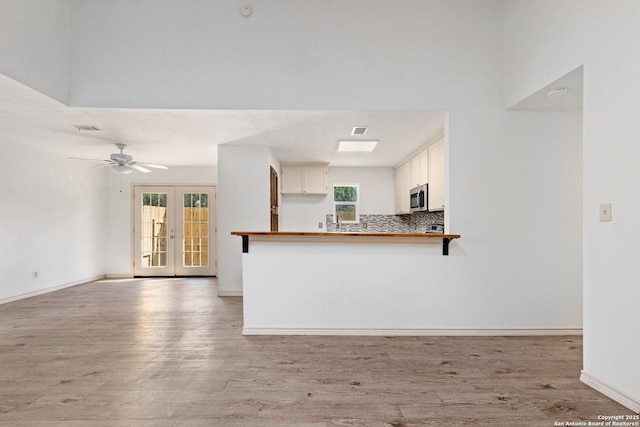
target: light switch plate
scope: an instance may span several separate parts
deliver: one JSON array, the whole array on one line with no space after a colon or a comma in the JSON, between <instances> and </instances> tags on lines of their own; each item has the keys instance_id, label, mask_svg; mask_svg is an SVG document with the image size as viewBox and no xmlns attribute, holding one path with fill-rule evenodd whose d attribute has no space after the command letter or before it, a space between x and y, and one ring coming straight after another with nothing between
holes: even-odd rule
<instances>
[{"instance_id":1,"label":"light switch plate","mask_svg":"<svg viewBox=\"0 0 640 427\"><path fill-rule=\"evenodd\" d=\"M605 204L600 204L600 220L601 222L610 221L612 220L611 209L611 203L603 203Z\"/></svg>"},{"instance_id":2,"label":"light switch plate","mask_svg":"<svg viewBox=\"0 0 640 427\"><path fill-rule=\"evenodd\" d=\"M323 222L318 222L318 228L321 229L323 228Z\"/></svg>"}]
</instances>

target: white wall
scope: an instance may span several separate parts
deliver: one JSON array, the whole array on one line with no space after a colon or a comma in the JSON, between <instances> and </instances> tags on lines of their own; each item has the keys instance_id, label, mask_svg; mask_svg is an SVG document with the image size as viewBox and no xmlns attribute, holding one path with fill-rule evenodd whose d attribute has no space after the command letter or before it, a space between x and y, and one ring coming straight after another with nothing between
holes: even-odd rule
<instances>
[{"instance_id":1,"label":"white wall","mask_svg":"<svg viewBox=\"0 0 640 427\"><path fill-rule=\"evenodd\" d=\"M217 149L219 162L218 175L218 261L219 295L238 295L242 293L241 237L230 235L231 231L270 231L270 165L279 170L278 163L269 147L221 145Z\"/></svg>"},{"instance_id":2,"label":"white wall","mask_svg":"<svg viewBox=\"0 0 640 427\"><path fill-rule=\"evenodd\" d=\"M334 0L330 1L262 0L253 6L253 13L248 19L240 15L241 2L225 0L110 0L73 0L72 4L71 105L82 106L261 109L422 109L445 109L452 104L472 106L486 103L487 99L502 99L502 0Z\"/></svg>"},{"instance_id":3,"label":"white wall","mask_svg":"<svg viewBox=\"0 0 640 427\"><path fill-rule=\"evenodd\" d=\"M326 215L333 213L333 207L332 188L334 184L349 184L356 183L360 184L360 214L394 214L394 174L392 168L329 167L328 178L329 194L325 196L313 195L283 195L281 206L282 231L326 231ZM317 228L321 221L323 229Z\"/></svg>"},{"instance_id":4,"label":"white wall","mask_svg":"<svg viewBox=\"0 0 640 427\"><path fill-rule=\"evenodd\" d=\"M505 101L510 105L576 67L584 63L584 118L583 141L584 173L583 229L584 237L584 372L597 388L608 393L637 411L640 410L640 370L636 369L640 356L640 342L636 339L638 332L637 302L640 298L638 255L640 251L638 236L640 232L638 186L640 175L637 160L640 156L640 145L637 140L640 133L640 104L638 95L640 91L638 43L640 39L640 3L633 0L619 0L610 2L573 0L514 0L505 3L506 72ZM599 203L612 202L612 221L604 223L598 220Z\"/></svg>"},{"instance_id":5,"label":"white wall","mask_svg":"<svg viewBox=\"0 0 640 427\"><path fill-rule=\"evenodd\" d=\"M3 0L0 4L0 72L63 103L67 103L69 90L70 38L70 0Z\"/></svg>"},{"instance_id":6,"label":"white wall","mask_svg":"<svg viewBox=\"0 0 640 427\"><path fill-rule=\"evenodd\" d=\"M2 153L8 160L0 170L0 236L0 274L2 285L0 289L0 300L92 279L104 274L104 243L106 236L106 204L104 198L104 171L89 168L46 150L26 148L20 141L2 144ZM31 277L34 271L38 272L38 280Z\"/></svg>"},{"instance_id":7,"label":"white wall","mask_svg":"<svg viewBox=\"0 0 640 427\"><path fill-rule=\"evenodd\" d=\"M330 167L328 177L330 192L334 184L341 184L360 183L360 212L363 214L394 214L394 172L393 168L362 168ZM333 204L332 193L327 198L328 203L327 205L328 209L325 213L333 213Z\"/></svg>"},{"instance_id":8,"label":"white wall","mask_svg":"<svg viewBox=\"0 0 640 427\"><path fill-rule=\"evenodd\" d=\"M117 277L123 276L128 277L132 275L132 239L131 235L132 229L132 186L136 184L215 184L217 180L217 168L213 166L209 167L174 167L164 170L155 170L151 173L146 174L138 173L123 175L108 171L105 178L107 183L103 196L106 200L108 216L106 223L107 235L105 244L107 256L105 262L106 275Z\"/></svg>"}]
</instances>

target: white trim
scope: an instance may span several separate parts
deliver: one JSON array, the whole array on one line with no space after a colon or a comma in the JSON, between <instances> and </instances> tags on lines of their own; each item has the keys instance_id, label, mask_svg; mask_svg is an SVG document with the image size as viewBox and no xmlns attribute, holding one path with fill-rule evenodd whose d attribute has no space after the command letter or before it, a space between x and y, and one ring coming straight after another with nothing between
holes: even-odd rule
<instances>
[{"instance_id":1,"label":"white trim","mask_svg":"<svg viewBox=\"0 0 640 427\"><path fill-rule=\"evenodd\" d=\"M243 295L243 291L221 291L219 290L217 294L218 297L242 297Z\"/></svg>"},{"instance_id":2,"label":"white trim","mask_svg":"<svg viewBox=\"0 0 640 427\"><path fill-rule=\"evenodd\" d=\"M331 328L322 329L318 328L279 328L243 327L243 335L322 335L345 336L481 336L559 336L582 335L583 331L582 328L551 328L485 329L353 329Z\"/></svg>"},{"instance_id":3,"label":"white trim","mask_svg":"<svg viewBox=\"0 0 640 427\"><path fill-rule=\"evenodd\" d=\"M112 280L115 279L127 279L134 278L133 274L129 273L124 273L126 274L106 274L105 278L108 279Z\"/></svg>"},{"instance_id":4,"label":"white trim","mask_svg":"<svg viewBox=\"0 0 640 427\"><path fill-rule=\"evenodd\" d=\"M580 381L599 392L635 412L640 414L640 400L630 396L613 386L589 373L584 370L581 371Z\"/></svg>"},{"instance_id":5,"label":"white trim","mask_svg":"<svg viewBox=\"0 0 640 427\"><path fill-rule=\"evenodd\" d=\"M105 278L105 275L100 275L56 286L38 290L14 296L2 299L0 299L0 305L45 294L71 287L103 279Z\"/></svg>"}]
</instances>

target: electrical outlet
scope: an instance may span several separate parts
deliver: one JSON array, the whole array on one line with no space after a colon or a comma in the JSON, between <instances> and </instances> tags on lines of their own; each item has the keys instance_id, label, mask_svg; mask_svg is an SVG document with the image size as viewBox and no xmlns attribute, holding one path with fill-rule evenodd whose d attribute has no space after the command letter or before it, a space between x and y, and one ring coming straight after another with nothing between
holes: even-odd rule
<instances>
[{"instance_id":1,"label":"electrical outlet","mask_svg":"<svg viewBox=\"0 0 640 427\"><path fill-rule=\"evenodd\" d=\"M38 273L39 272L35 271L33 273L33 279L38 279Z\"/></svg>"},{"instance_id":2,"label":"electrical outlet","mask_svg":"<svg viewBox=\"0 0 640 427\"><path fill-rule=\"evenodd\" d=\"M603 203L605 204L600 204L600 221L603 222L610 221L612 220L611 207L611 203Z\"/></svg>"},{"instance_id":3,"label":"electrical outlet","mask_svg":"<svg viewBox=\"0 0 640 427\"><path fill-rule=\"evenodd\" d=\"M364 230L368 229L368 225L365 221L363 224L362 222L362 227Z\"/></svg>"},{"instance_id":4,"label":"electrical outlet","mask_svg":"<svg viewBox=\"0 0 640 427\"><path fill-rule=\"evenodd\" d=\"M318 222L318 227L319 229L323 229L323 222Z\"/></svg>"}]
</instances>

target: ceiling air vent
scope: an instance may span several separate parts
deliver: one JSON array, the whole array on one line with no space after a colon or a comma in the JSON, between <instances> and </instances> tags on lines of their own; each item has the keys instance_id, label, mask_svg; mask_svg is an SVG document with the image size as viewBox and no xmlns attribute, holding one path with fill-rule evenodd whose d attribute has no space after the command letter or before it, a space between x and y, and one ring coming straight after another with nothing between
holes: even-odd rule
<instances>
[{"instance_id":1,"label":"ceiling air vent","mask_svg":"<svg viewBox=\"0 0 640 427\"><path fill-rule=\"evenodd\" d=\"M100 131L101 129L95 126L91 125L72 125L79 131Z\"/></svg>"},{"instance_id":2,"label":"ceiling air vent","mask_svg":"<svg viewBox=\"0 0 640 427\"><path fill-rule=\"evenodd\" d=\"M368 127L354 127L352 131L351 135L356 136L365 135L368 129Z\"/></svg>"}]
</instances>

